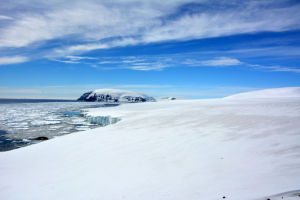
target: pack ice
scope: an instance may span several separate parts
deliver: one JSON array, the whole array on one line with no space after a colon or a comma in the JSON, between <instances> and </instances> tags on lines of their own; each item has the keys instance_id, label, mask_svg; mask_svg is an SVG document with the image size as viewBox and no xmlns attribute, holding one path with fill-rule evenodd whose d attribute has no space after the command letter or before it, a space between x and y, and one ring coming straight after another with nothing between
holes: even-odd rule
<instances>
[{"instance_id":1,"label":"pack ice","mask_svg":"<svg viewBox=\"0 0 300 200\"><path fill-rule=\"evenodd\" d=\"M216 200L220 199L241 200L249 200L284 199L293 200L300 199L300 122L300 88L281 88L271 90L257 91L221 99L185 100L150 102L139 104L123 104L117 107L95 108L90 108L86 110L89 116L109 116L123 119L116 124L54 138L45 142L6 152L0 152L0 199L11 200L69 199L76 200L100 199L119 200L123 199L136 200Z\"/></svg>"}]
</instances>

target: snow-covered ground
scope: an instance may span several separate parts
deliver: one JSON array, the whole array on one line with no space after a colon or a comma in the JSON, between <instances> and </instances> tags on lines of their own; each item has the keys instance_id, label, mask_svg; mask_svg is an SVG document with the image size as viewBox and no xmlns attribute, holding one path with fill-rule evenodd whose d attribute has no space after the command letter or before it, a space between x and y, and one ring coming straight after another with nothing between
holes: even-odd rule
<instances>
[{"instance_id":1,"label":"snow-covered ground","mask_svg":"<svg viewBox=\"0 0 300 200\"><path fill-rule=\"evenodd\" d=\"M185 100L165 101L134 104L126 104L116 107L86 109L88 116L109 116L123 119L117 123L109 126L58 137L48 141L7 152L0 152L0 199L11 200L80 199L87 200L98 199L117 200L121 199L136 200L209 200L225 199L236 200L299 199L300 179L300 99L299 90L295 90L293 96L284 98L284 94L271 98L256 97L258 92L249 93L241 98L234 97L221 99L199 100Z\"/></svg>"}]
</instances>

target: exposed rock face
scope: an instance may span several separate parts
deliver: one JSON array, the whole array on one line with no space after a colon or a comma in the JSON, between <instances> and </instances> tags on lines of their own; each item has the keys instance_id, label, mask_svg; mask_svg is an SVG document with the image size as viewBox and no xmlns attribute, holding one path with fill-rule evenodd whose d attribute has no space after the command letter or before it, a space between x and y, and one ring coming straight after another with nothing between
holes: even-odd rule
<instances>
[{"instance_id":1,"label":"exposed rock face","mask_svg":"<svg viewBox=\"0 0 300 200\"><path fill-rule=\"evenodd\" d=\"M103 102L120 103L133 103L142 102L155 101L155 99L154 98L140 93L129 91L124 90L108 89L98 89L100 90L96 90L84 93L78 100L81 101Z\"/></svg>"},{"instance_id":2,"label":"exposed rock face","mask_svg":"<svg viewBox=\"0 0 300 200\"><path fill-rule=\"evenodd\" d=\"M93 92L91 91L89 92L84 93L81 97L80 95L80 99L79 97L78 100L83 101L89 101L90 98L87 97Z\"/></svg>"}]
</instances>

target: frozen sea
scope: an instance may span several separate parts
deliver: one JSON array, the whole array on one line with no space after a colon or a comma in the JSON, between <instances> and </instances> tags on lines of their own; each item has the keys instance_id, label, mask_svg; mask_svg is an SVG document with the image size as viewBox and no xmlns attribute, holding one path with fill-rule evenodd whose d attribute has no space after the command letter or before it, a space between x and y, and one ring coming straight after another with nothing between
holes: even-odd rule
<instances>
[{"instance_id":1,"label":"frozen sea","mask_svg":"<svg viewBox=\"0 0 300 200\"><path fill-rule=\"evenodd\" d=\"M35 100L21 99L0 99L0 151L5 151L25 146L31 144L39 142L36 138L41 137L51 138L71 133L91 129L102 125L98 124L86 117L84 113L84 109L89 108L105 107L110 106L116 106L111 104L105 104L97 102L80 102L68 100L41 100L33 99Z\"/></svg>"}]
</instances>

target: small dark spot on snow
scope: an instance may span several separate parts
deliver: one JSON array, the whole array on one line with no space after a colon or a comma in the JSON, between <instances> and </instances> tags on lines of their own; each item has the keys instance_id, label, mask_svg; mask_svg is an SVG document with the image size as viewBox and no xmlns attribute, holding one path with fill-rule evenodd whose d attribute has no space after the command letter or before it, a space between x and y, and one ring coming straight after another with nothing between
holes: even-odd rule
<instances>
[{"instance_id":1,"label":"small dark spot on snow","mask_svg":"<svg viewBox=\"0 0 300 200\"><path fill-rule=\"evenodd\" d=\"M50 139L44 136L40 136L40 137L33 138L33 140L39 140L40 141L46 140Z\"/></svg>"},{"instance_id":2,"label":"small dark spot on snow","mask_svg":"<svg viewBox=\"0 0 300 200\"><path fill-rule=\"evenodd\" d=\"M227 197L224 196L221 198L225 199Z\"/></svg>"}]
</instances>

